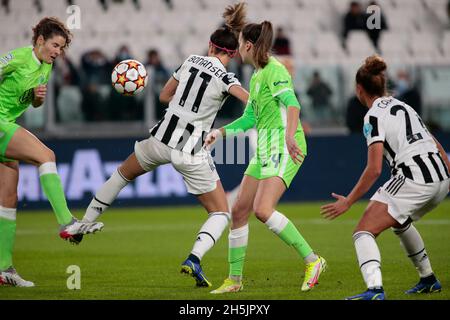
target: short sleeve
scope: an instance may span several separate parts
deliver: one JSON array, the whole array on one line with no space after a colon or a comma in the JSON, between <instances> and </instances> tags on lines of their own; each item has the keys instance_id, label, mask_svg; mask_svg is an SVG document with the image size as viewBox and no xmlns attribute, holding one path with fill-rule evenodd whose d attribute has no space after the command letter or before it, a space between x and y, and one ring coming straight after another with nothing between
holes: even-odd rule
<instances>
[{"instance_id":1,"label":"short sleeve","mask_svg":"<svg viewBox=\"0 0 450 320\"><path fill-rule=\"evenodd\" d=\"M9 53L0 57L0 82L3 78L3 77L13 72L17 67L20 63L19 59L13 52L9 52Z\"/></svg>"},{"instance_id":2,"label":"short sleeve","mask_svg":"<svg viewBox=\"0 0 450 320\"><path fill-rule=\"evenodd\" d=\"M178 67L173 73L172 76L178 81L180 81L180 75L183 68L182 68L184 65L184 63Z\"/></svg>"},{"instance_id":3,"label":"short sleeve","mask_svg":"<svg viewBox=\"0 0 450 320\"><path fill-rule=\"evenodd\" d=\"M284 66L280 66L275 68L268 74L267 83L269 89L273 97L275 97L285 92L290 91L294 91L293 89L292 80L290 75Z\"/></svg>"},{"instance_id":4,"label":"short sleeve","mask_svg":"<svg viewBox=\"0 0 450 320\"><path fill-rule=\"evenodd\" d=\"M385 130L381 121L379 117L374 115L367 114L364 119L363 133L366 138L368 147L369 146L376 142L384 142L385 140Z\"/></svg>"},{"instance_id":5,"label":"short sleeve","mask_svg":"<svg viewBox=\"0 0 450 320\"><path fill-rule=\"evenodd\" d=\"M223 88L222 91L224 91L229 92L230 88L235 85L237 85L241 86L241 84L240 82L237 78L234 73L228 73L222 77L222 84Z\"/></svg>"}]
</instances>

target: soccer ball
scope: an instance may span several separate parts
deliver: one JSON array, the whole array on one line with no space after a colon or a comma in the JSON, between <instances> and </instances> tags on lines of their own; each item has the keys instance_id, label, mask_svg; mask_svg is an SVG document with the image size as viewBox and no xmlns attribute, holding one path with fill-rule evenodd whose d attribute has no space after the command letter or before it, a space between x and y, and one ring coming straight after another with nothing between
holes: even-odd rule
<instances>
[{"instance_id":1,"label":"soccer ball","mask_svg":"<svg viewBox=\"0 0 450 320\"><path fill-rule=\"evenodd\" d=\"M136 95L143 91L147 84L148 80L148 76L147 71L143 64L136 60L131 59L129 60L124 60L118 63L113 69L111 77L112 85L118 93L127 96L131 96Z\"/></svg>"}]
</instances>

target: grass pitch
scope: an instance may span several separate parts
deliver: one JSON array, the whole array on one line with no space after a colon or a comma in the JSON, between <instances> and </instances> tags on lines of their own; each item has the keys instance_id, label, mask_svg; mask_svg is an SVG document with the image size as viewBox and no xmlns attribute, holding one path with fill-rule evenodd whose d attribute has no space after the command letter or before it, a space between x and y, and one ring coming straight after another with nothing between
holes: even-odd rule
<instances>
[{"instance_id":1,"label":"grass pitch","mask_svg":"<svg viewBox=\"0 0 450 320\"><path fill-rule=\"evenodd\" d=\"M168 299L175 300L208 299L315 300L334 300L362 292L366 289L357 264L351 234L367 203L356 204L348 213L331 222L322 219L319 213L320 203L281 204L278 209L291 219L314 249L328 260L329 269L322 276L318 287L307 293L300 292L304 266L294 250L288 247L253 216L250 222L249 244L244 272L244 291L237 294L213 295L208 292L220 285L228 273L227 254L227 231L202 261L203 269L213 284L213 288L195 288L193 278L179 274L180 264L191 250L196 234L207 216L200 206L132 209L110 209L101 217L106 226L103 231L95 235L86 236L80 246L72 246L58 238L54 215L49 211L41 212L18 212L14 262L18 271L24 278L35 282L36 288L0 287L0 299ZM438 294L407 296L403 293L417 282L419 276L403 251L396 236L388 230L378 238L382 259L383 282L388 299L450 300L450 200L448 200L416 224L423 237L435 272L443 286L443 291ZM79 265L81 272L81 290L69 290L66 283L69 275L66 271L70 265ZM74 214L80 218L83 212L79 211Z\"/></svg>"}]
</instances>

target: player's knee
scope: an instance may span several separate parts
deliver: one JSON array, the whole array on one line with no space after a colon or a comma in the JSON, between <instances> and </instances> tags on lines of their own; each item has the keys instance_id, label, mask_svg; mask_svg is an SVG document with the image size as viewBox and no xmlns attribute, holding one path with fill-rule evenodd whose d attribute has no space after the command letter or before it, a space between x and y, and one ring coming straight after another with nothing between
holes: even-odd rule
<instances>
[{"instance_id":1,"label":"player's knee","mask_svg":"<svg viewBox=\"0 0 450 320\"><path fill-rule=\"evenodd\" d=\"M353 234L354 235L358 233L369 233L373 235L375 239L381 232L381 231L376 229L376 228L366 225L359 225L354 229Z\"/></svg>"},{"instance_id":2,"label":"player's knee","mask_svg":"<svg viewBox=\"0 0 450 320\"><path fill-rule=\"evenodd\" d=\"M56 162L56 156L54 152L50 149L49 148L45 148L45 149L39 156L37 160L39 166L40 165L41 165L48 162Z\"/></svg>"},{"instance_id":3,"label":"player's knee","mask_svg":"<svg viewBox=\"0 0 450 320\"><path fill-rule=\"evenodd\" d=\"M273 212L274 211L272 207L267 206L259 204L254 204L253 211L254 209L255 215L260 221L265 222L270 218L270 216Z\"/></svg>"}]
</instances>

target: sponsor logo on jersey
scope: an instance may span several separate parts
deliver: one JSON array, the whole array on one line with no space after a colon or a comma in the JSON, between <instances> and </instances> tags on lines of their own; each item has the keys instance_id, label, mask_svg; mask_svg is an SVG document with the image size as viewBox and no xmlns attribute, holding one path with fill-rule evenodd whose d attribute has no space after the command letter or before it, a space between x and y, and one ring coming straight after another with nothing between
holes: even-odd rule
<instances>
[{"instance_id":1,"label":"sponsor logo on jersey","mask_svg":"<svg viewBox=\"0 0 450 320\"><path fill-rule=\"evenodd\" d=\"M288 82L288 80L284 80L286 81L277 81L272 84L275 86L277 86L281 84L287 84Z\"/></svg>"},{"instance_id":2,"label":"sponsor logo on jersey","mask_svg":"<svg viewBox=\"0 0 450 320\"><path fill-rule=\"evenodd\" d=\"M33 90L32 88L28 90L19 98L19 102L22 104L26 103L31 101L33 96Z\"/></svg>"},{"instance_id":3,"label":"sponsor logo on jersey","mask_svg":"<svg viewBox=\"0 0 450 320\"><path fill-rule=\"evenodd\" d=\"M365 125L364 123L363 132L365 137L367 138L371 135L373 128L373 127L370 123L366 123Z\"/></svg>"}]
</instances>

